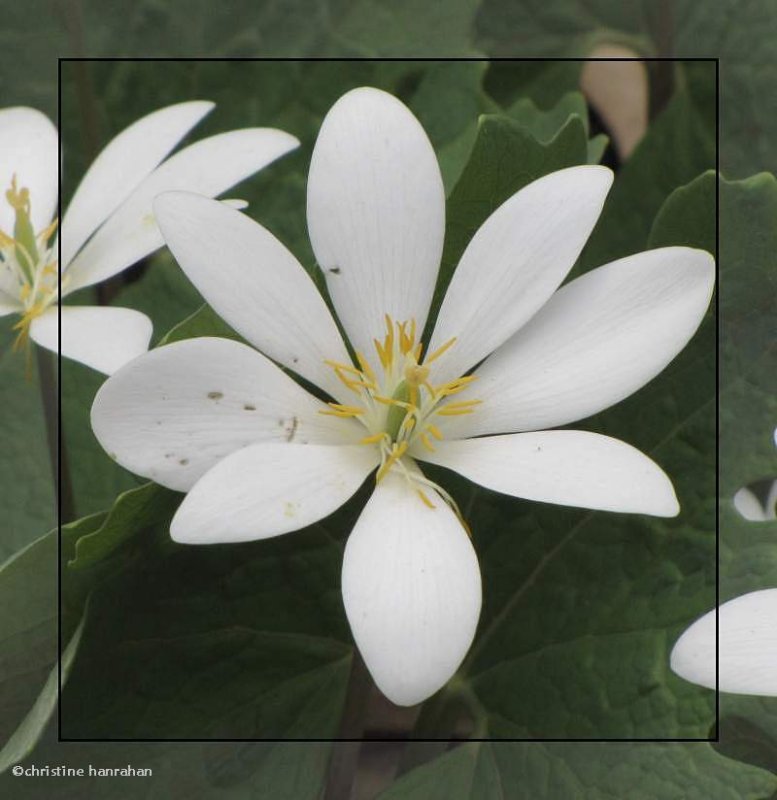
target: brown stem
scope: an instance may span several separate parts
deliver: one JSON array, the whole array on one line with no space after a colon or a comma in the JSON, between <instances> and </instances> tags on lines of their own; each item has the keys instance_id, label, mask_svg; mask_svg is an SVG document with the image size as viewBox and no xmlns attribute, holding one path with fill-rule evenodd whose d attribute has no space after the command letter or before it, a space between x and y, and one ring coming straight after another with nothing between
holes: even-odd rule
<instances>
[{"instance_id":1,"label":"brown stem","mask_svg":"<svg viewBox=\"0 0 777 800\"><path fill-rule=\"evenodd\" d=\"M338 734L338 739L357 740L333 742L328 771L324 800L346 800L350 797L353 783L358 766L359 756L365 725L364 713L372 685L371 677L358 650L354 648L345 704Z\"/></svg>"}]
</instances>

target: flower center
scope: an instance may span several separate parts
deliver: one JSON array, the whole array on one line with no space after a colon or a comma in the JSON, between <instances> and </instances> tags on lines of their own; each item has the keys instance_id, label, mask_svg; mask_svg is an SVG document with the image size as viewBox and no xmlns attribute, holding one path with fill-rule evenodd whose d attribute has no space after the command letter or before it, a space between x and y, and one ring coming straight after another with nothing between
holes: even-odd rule
<instances>
[{"instance_id":1,"label":"flower center","mask_svg":"<svg viewBox=\"0 0 777 800\"><path fill-rule=\"evenodd\" d=\"M362 353L356 352L358 367L331 361L326 361L343 384L356 395L354 404L329 403L330 408L320 413L346 418L357 418L369 432L360 442L366 445L376 445L380 450L381 462L376 475L376 482L380 482L390 470L396 469L411 482L424 503L430 507L435 507L421 486L427 485L435 489L458 511L450 496L437 485L425 478L411 461L402 459L415 444L431 452L435 451L434 440L442 440L443 435L434 418L473 413L482 400L450 401L450 397L461 392L475 380L476 376L463 376L440 385L433 385L430 380L431 365L455 345L455 337L422 359L423 346L416 338L416 321L395 322L386 314L386 333L382 340L373 340L381 370L375 370Z\"/></svg>"},{"instance_id":2,"label":"flower center","mask_svg":"<svg viewBox=\"0 0 777 800\"><path fill-rule=\"evenodd\" d=\"M5 199L13 210L15 219L13 235L0 230L0 289L18 299L23 309L20 320L13 328L19 332L14 348L28 341L30 324L59 298L59 280L56 256L49 244L58 224L56 219L48 226L36 234L33 228L30 216L31 205L29 189L23 187L19 189L14 174L10 187L5 193Z\"/></svg>"}]
</instances>

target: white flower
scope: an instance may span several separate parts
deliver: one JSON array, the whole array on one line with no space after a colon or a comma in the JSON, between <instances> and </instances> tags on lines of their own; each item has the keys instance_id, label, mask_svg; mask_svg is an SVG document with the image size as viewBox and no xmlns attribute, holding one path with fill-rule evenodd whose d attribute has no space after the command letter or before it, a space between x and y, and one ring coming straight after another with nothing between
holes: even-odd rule
<instances>
[{"instance_id":1,"label":"white flower","mask_svg":"<svg viewBox=\"0 0 777 800\"><path fill-rule=\"evenodd\" d=\"M763 498L751 488L746 486L739 489L734 496L733 501L735 507L742 517L752 522L759 522L777 519L777 480L773 480L769 486Z\"/></svg>"},{"instance_id":2,"label":"white flower","mask_svg":"<svg viewBox=\"0 0 777 800\"><path fill-rule=\"evenodd\" d=\"M674 645L670 657L670 668L682 678L705 687L730 693L777 696L777 587L748 593L735 598L719 606L698 619L685 630ZM745 486L733 498L735 508L746 519L752 522L767 522L775 519L775 503L777 499L777 480L769 490L765 502ZM777 428L771 437L777 445Z\"/></svg>"},{"instance_id":3,"label":"white flower","mask_svg":"<svg viewBox=\"0 0 777 800\"><path fill-rule=\"evenodd\" d=\"M434 290L444 238L444 191L434 152L422 128L406 107L385 92L362 87L338 100L322 124L309 171L307 214L311 241L340 321L356 354L353 361L327 307L299 262L273 235L240 213L194 194L168 193L156 199L155 210L164 237L184 270L215 310L256 348L217 338L191 339L153 350L108 380L96 397L91 417L98 440L120 464L165 486L188 493L172 521L171 534L180 543L215 543L261 539L302 528L328 515L348 499L375 469L376 487L346 544L342 577L343 600L354 638L378 686L397 705L415 704L440 689L457 669L473 640L481 606L481 582L477 559L460 511L449 494L424 476L418 462L441 464L492 490L542 502L669 516L679 511L671 483L656 464L626 443L585 431L536 431L591 415L636 391L665 367L692 336L708 306L714 279L714 262L707 252L677 247L642 253L600 268L559 289L597 220L613 176L605 167L581 166L546 175L507 200L475 233L455 272L427 348L420 343ZM328 405L312 396L272 362L301 376L334 398Z\"/></svg>"},{"instance_id":4,"label":"white flower","mask_svg":"<svg viewBox=\"0 0 777 800\"><path fill-rule=\"evenodd\" d=\"M17 345L31 337L37 344L59 352L58 304L61 297L115 275L164 244L152 215L151 202L160 191L178 189L195 191L208 196L218 195L298 145L296 138L273 129L248 129L231 131L202 140L165 159L178 142L214 107L211 102L193 101L166 107L138 120L115 137L96 158L77 189L61 224L61 282L57 265L59 244L55 239L59 164L57 130L45 115L34 109L14 106L0 111L0 316L19 314ZM109 374L148 348L152 324L144 314L124 308L62 305L61 310L61 354Z\"/></svg>"},{"instance_id":5,"label":"white flower","mask_svg":"<svg viewBox=\"0 0 777 800\"><path fill-rule=\"evenodd\" d=\"M729 693L777 696L777 589L773 588L753 592L737 597L721 605L718 609L719 638L718 642L719 662L716 658L716 610L709 612L692 624L679 638L672 651L670 661L672 670L684 679L711 689L716 689L716 663L718 668L718 690Z\"/></svg>"}]
</instances>

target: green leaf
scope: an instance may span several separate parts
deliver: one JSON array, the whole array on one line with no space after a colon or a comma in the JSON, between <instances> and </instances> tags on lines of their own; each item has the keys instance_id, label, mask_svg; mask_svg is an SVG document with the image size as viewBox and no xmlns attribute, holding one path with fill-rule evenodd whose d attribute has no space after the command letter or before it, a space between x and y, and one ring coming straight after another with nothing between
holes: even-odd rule
<instances>
[{"instance_id":1,"label":"green leaf","mask_svg":"<svg viewBox=\"0 0 777 800\"><path fill-rule=\"evenodd\" d=\"M777 453L772 436L777 420L777 406L772 347L774 340L773 312L770 298L777 296L777 264L775 259L777 207L777 182L772 175L760 175L744 181L720 181L721 308L720 429L721 466L720 473L721 583L723 600L757 589L777 586L777 557L774 546L777 522L754 523L744 520L733 507L733 496L737 489L758 479L777 476ZM777 702L772 698L754 698L722 694L721 699L720 742L714 746L725 755L777 771ZM717 183L714 173L706 173L690 184L675 191L666 202L652 229L651 246L680 244L714 249L716 231L704 209L715 209Z\"/></svg>"},{"instance_id":2,"label":"green leaf","mask_svg":"<svg viewBox=\"0 0 777 800\"><path fill-rule=\"evenodd\" d=\"M722 758L707 744L666 744L606 743L545 744L539 743L476 743L463 745L439 759L405 775L379 796L379 800L499 800L506 797L516 800L533 800L537 798L568 798L572 800L665 800L676 797L685 800L761 800L777 788L777 778L762 770Z\"/></svg>"},{"instance_id":3,"label":"green leaf","mask_svg":"<svg viewBox=\"0 0 777 800\"><path fill-rule=\"evenodd\" d=\"M484 115L478 120L477 135L467 164L448 199L446 213L446 239L432 309L438 308L457 263L471 238L490 213L513 194L535 179L557 169L587 162L585 126L579 117L573 115L547 144L542 144L522 125L506 116Z\"/></svg>"},{"instance_id":4,"label":"green leaf","mask_svg":"<svg viewBox=\"0 0 777 800\"><path fill-rule=\"evenodd\" d=\"M720 191L721 232L721 312L722 322L721 357L721 499L723 507L733 515L732 498L737 489L756 480L777 476L777 455L773 435L777 422L777 374L774 355L775 330L774 299L777 293L777 180L771 175L761 174L744 181L732 182L722 181ZM737 527L741 533L730 532L732 537L742 538L746 529L751 536L772 526L749 525L743 521ZM725 535L729 535L724 522L734 522L732 518L720 521ZM771 575L773 585L777 585L777 569ZM732 585L726 592L737 591Z\"/></svg>"},{"instance_id":5,"label":"green leaf","mask_svg":"<svg viewBox=\"0 0 777 800\"><path fill-rule=\"evenodd\" d=\"M583 269L589 269L635 252L648 238L653 220L665 201L676 188L691 181L704 171L715 168L714 107L700 111L688 92L682 91L676 94L669 105L650 127L630 158L619 171L618 178L611 191L605 208L582 256ZM714 71L709 71L709 77L714 79Z\"/></svg>"},{"instance_id":6,"label":"green leaf","mask_svg":"<svg viewBox=\"0 0 777 800\"><path fill-rule=\"evenodd\" d=\"M717 179L714 171L710 170L699 176L688 184L677 188L666 200L661 207L653 223L648 240L648 247L653 248L672 246L688 246L703 249L714 254L716 247L716 201Z\"/></svg>"},{"instance_id":7,"label":"green leaf","mask_svg":"<svg viewBox=\"0 0 777 800\"><path fill-rule=\"evenodd\" d=\"M0 755L0 772L24 757L36 744L55 708L58 692L58 632L59 603L57 570L59 532L55 529L18 552L0 567L0 689L0 740L4 743ZM80 603L66 601L61 622L64 640L68 642L62 654L62 682L68 677L79 643L83 625L85 594ZM67 542L94 529L102 520L102 515L96 515L62 528L63 548L67 546Z\"/></svg>"},{"instance_id":8,"label":"green leaf","mask_svg":"<svg viewBox=\"0 0 777 800\"><path fill-rule=\"evenodd\" d=\"M24 351L13 352L9 346L0 346L0 440L3 444L3 454L0 460L0 517L3 521L0 539L0 560L4 560L36 539L56 523L56 505L52 470L46 438L46 431L34 353L31 353L28 369ZM1 326L8 342L13 338L9 326Z\"/></svg>"},{"instance_id":9,"label":"green leaf","mask_svg":"<svg viewBox=\"0 0 777 800\"><path fill-rule=\"evenodd\" d=\"M722 754L730 758L757 766L777 774L777 705L774 698L765 698L722 695L722 717L719 727L719 741L713 746Z\"/></svg>"},{"instance_id":10,"label":"green leaf","mask_svg":"<svg viewBox=\"0 0 777 800\"><path fill-rule=\"evenodd\" d=\"M369 57L391 56L402 58L415 58L421 52L427 57L449 57L451 53L473 55L470 32L479 0L454 0L445 4L429 3L420 5L414 0L360 0L351 4L349 9L338 22L335 32L335 40L339 48L343 47L354 55Z\"/></svg>"},{"instance_id":11,"label":"green leaf","mask_svg":"<svg viewBox=\"0 0 777 800\"><path fill-rule=\"evenodd\" d=\"M0 751L0 775L11 766L20 762L29 755L41 737L42 733L52 716L59 696L60 686L63 686L69 675L75 655L77 651L86 617L83 617L76 630L62 653L61 658L52 668L42 690L30 710Z\"/></svg>"},{"instance_id":12,"label":"green leaf","mask_svg":"<svg viewBox=\"0 0 777 800\"><path fill-rule=\"evenodd\" d=\"M497 104L487 95L482 86L488 65L482 61L465 61L435 64L427 72L413 95L410 107L424 127L436 151L447 195L455 184L468 160L477 135L477 117L483 113L495 113L500 110Z\"/></svg>"},{"instance_id":13,"label":"green leaf","mask_svg":"<svg viewBox=\"0 0 777 800\"><path fill-rule=\"evenodd\" d=\"M566 92L555 105L547 110L541 110L531 98L521 97L516 100L506 109L506 113L513 119L532 133L537 140L544 144L549 143L565 125L570 117L577 116L582 120L586 136L589 132L588 119L588 111L585 99L579 92Z\"/></svg>"},{"instance_id":14,"label":"green leaf","mask_svg":"<svg viewBox=\"0 0 777 800\"><path fill-rule=\"evenodd\" d=\"M208 305L203 305L199 309L172 328L159 342L160 346L183 340L200 336L214 336L243 341Z\"/></svg>"},{"instance_id":15,"label":"green leaf","mask_svg":"<svg viewBox=\"0 0 777 800\"><path fill-rule=\"evenodd\" d=\"M761 174L743 181L720 182L721 288L720 453L721 597L723 601L750 591L777 587L777 553L775 549L777 522L753 523L742 518L733 506L733 494L741 487L764 478L777 478L777 452L773 436L777 421L777 378L774 350L776 332L773 301L777 293L777 181L772 175ZM777 699L721 695L720 751L727 755L777 771Z\"/></svg>"},{"instance_id":16,"label":"green leaf","mask_svg":"<svg viewBox=\"0 0 777 800\"><path fill-rule=\"evenodd\" d=\"M13 777L8 773L0 776L0 795L18 800L39 800L43 797L59 800L83 800L85 781L98 784L100 800L137 800L141 798L164 798L170 800L217 798L221 800L243 800L247 798L279 798L285 800L319 800L324 782L328 755L336 744L312 742L260 742L214 743L186 742L58 743L55 732L51 730L25 766L45 764L108 770L130 766L152 770L150 776L127 777L107 772L99 777Z\"/></svg>"},{"instance_id":17,"label":"green leaf","mask_svg":"<svg viewBox=\"0 0 777 800\"><path fill-rule=\"evenodd\" d=\"M46 683L49 672L57 657L57 535L54 531L28 545L0 567L0 639L2 643L0 665L0 740L6 743L32 706L41 686ZM19 735L28 738L27 731Z\"/></svg>"},{"instance_id":18,"label":"green leaf","mask_svg":"<svg viewBox=\"0 0 777 800\"><path fill-rule=\"evenodd\" d=\"M423 710L416 733L441 736L446 718L469 720L470 729L482 735L525 737L706 737L715 715L710 694L679 680L668 668L668 650L685 625L715 602L714 539L707 533L715 529L715 328L712 312L688 347L659 377L626 401L573 427L594 430L627 441L655 459L673 479L683 512L677 520L588 512L523 502L479 490L442 469L435 475L467 510L483 573L484 605L476 640L456 680ZM652 203L632 208L629 251L642 250L652 228L655 238L670 239L705 246L714 246L715 196L708 177L670 197L654 223ZM499 180L506 185L526 161L505 157L495 148L478 163L476 151L451 199L451 208L461 212L449 226L446 254L459 251L473 231L508 193L482 191L477 175L488 188L493 164L501 165ZM604 210L617 201L620 181L636 192L635 177L623 170ZM585 138L580 119L574 115L569 124L578 126L578 159L585 159ZM645 193L653 191L650 182L664 180L644 173Z\"/></svg>"},{"instance_id":19,"label":"green leaf","mask_svg":"<svg viewBox=\"0 0 777 800\"><path fill-rule=\"evenodd\" d=\"M140 487L123 493L118 496L112 508L100 526L75 540L73 558L67 563L68 569L83 570L97 565L134 537L142 537L163 522L167 522L180 501L180 495L155 484L147 483Z\"/></svg>"},{"instance_id":20,"label":"green leaf","mask_svg":"<svg viewBox=\"0 0 777 800\"><path fill-rule=\"evenodd\" d=\"M588 164L597 164L601 163L602 158L609 144L609 138L604 134L598 134L588 141Z\"/></svg>"},{"instance_id":21,"label":"green leaf","mask_svg":"<svg viewBox=\"0 0 777 800\"><path fill-rule=\"evenodd\" d=\"M637 55L672 57L682 53L682 58L719 58L721 65L721 167L728 176L742 177L764 169L777 172L777 116L772 88L777 78L777 66L772 54L772 46L777 36L777 19L770 0L757 0L744 4L731 0L722 0L708 7L693 0L675 0L671 3L650 4L636 0L614 3L609 0L561 0L543 4L528 0L485 0L476 21L481 47L491 55L551 58L588 56L598 43L621 44L633 49ZM697 64L679 61L661 68L674 73L675 84L681 88ZM552 63L536 66L535 82L546 77L545 72L559 72L559 65ZM703 68L715 69L713 64L702 64ZM558 78L549 83L555 88Z\"/></svg>"},{"instance_id":22,"label":"green leaf","mask_svg":"<svg viewBox=\"0 0 777 800\"><path fill-rule=\"evenodd\" d=\"M84 633L76 667L62 699L62 725L65 736L79 738L331 738L336 733L350 667L351 646L339 588L341 558L340 531L349 529L364 499L361 495L324 523L284 537L245 545L186 547L173 544L126 565L123 573L92 592L90 621ZM169 517L154 527L154 537L167 537Z\"/></svg>"}]
</instances>

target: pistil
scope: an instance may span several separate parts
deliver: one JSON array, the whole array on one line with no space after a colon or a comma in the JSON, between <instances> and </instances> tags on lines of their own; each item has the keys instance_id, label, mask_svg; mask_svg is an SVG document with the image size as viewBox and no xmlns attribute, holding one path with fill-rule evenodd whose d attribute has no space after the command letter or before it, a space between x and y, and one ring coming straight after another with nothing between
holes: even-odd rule
<instances>
[{"instance_id":1,"label":"pistil","mask_svg":"<svg viewBox=\"0 0 777 800\"><path fill-rule=\"evenodd\" d=\"M430 383L431 364L444 355L456 342L456 337L450 339L420 362L423 350L422 344L416 341L416 320L397 322L385 315L386 332L382 340L374 339L375 349L382 373L380 377L362 353L356 352L357 366L326 360L326 364L331 367L342 384L359 399L352 404L329 402L329 408L320 413L337 417L358 419L368 430L368 434L360 440L360 444L378 446L382 458L376 474L376 482L380 482L392 469L398 470L414 488L425 505L434 509L434 504L422 487L433 488L460 515L454 501L442 488L425 478L412 462L405 463L404 457L416 441L429 452L435 452L435 443L443 440L443 432L430 420L433 415L444 417L473 413L481 400L458 400L451 402L447 399L467 389L476 378L472 376L463 376L436 387Z\"/></svg>"},{"instance_id":2,"label":"pistil","mask_svg":"<svg viewBox=\"0 0 777 800\"><path fill-rule=\"evenodd\" d=\"M42 314L59 297L59 289L63 280L59 278L56 259L52 259L48 243L58 226L56 219L36 235L31 222L31 202L29 189L25 187L19 188L14 174L10 187L5 193L5 199L14 211L14 224L13 237L0 229L0 268L8 269L17 286L18 298L23 308L20 320L13 326L18 332L14 345L15 350L28 343L30 327L34 319Z\"/></svg>"}]
</instances>

